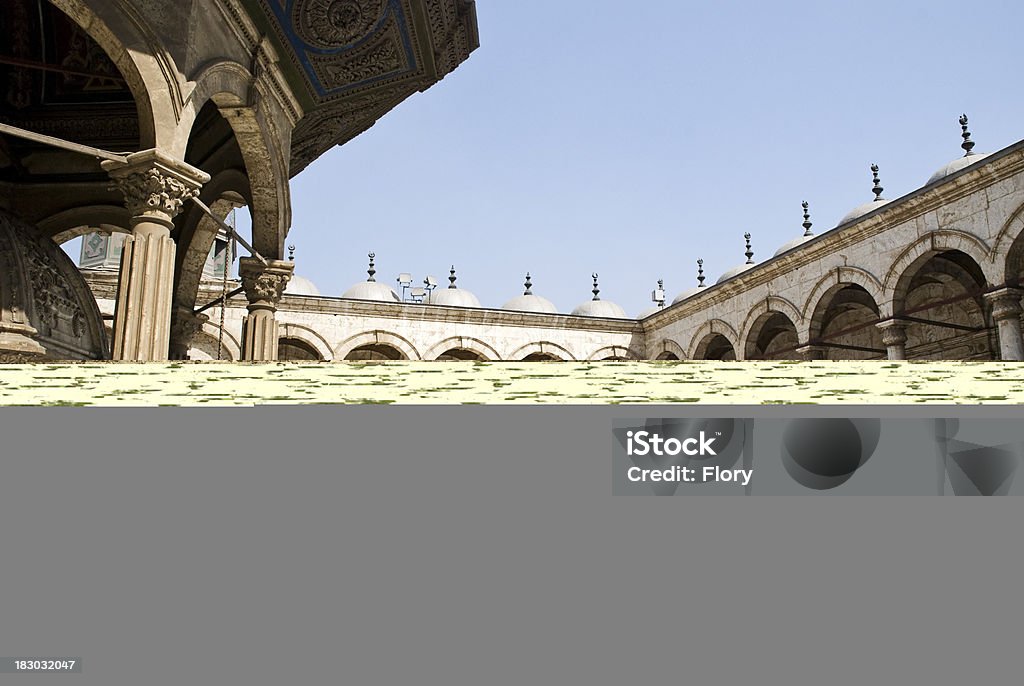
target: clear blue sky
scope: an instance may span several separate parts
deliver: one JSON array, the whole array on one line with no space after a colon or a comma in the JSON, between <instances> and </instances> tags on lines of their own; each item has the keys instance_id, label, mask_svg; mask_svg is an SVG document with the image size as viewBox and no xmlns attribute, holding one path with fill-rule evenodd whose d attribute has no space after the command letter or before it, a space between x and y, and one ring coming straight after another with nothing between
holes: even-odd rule
<instances>
[{"instance_id":1,"label":"clear blue sky","mask_svg":"<svg viewBox=\"0 0 1024 686\"><path fill-rule=\"evenodd\" d=\"M297 272L315 281L324 294L337 295L365 276L367 251L377 252L378 279L393 283L399 271L444 278L455 263L460 285L475 292L485 307L496 307L521 292L524 272L532 271L536 293L548 297L565 313L590 296L592 271L600 272L602 298L616 301L632 316L647 308L657 278L663 278L670 298L695 284L695 259L703 256L710 284L726 269L744 262L743 232L752 232L756 261L767 260L782 243L801 234L801 200L809 200L816 234L832 228L849 209L872 198L870 164L879 163L886 198L895 198L921 187L935 169L961 155L958 116L967 111L978 152L994 152L1024 137L1020 3L1007 1L777 2L730 1L477 0L481 46L466 63L430 90L410 98L359 138L324 155L293 181L294 222L289 241L297 245Z\"/></svg>"}]
</instances>

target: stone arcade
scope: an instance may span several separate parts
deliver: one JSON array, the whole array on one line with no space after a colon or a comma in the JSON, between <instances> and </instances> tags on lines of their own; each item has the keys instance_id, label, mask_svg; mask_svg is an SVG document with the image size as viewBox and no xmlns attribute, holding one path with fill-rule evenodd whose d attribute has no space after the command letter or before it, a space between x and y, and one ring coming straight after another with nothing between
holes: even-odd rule
<instances>
[{"instance_id":1,"label":"stone arcade","mask_svg":"<svg viewBox=\"0 0 1024 686\"><path fill-rule=\"evenodd\" d=\"M291 220L289 180L325 151L365 131L397 104L453 72L479 44L474 4L468 0L13 0L0 4L0 82L0 354L5 361L69 359L388 360L612 360L905 359L1022 360L1021 303L1024 272L1024 141L989 155L976 153L966 117L961 119L962 152L914 191L893 201L883 198L884 169L871 168L874 198L817 234L804 205L803 232L758 264L748 240L747 261L706 286L701 264L698 286L634 320L602 295L596 274L592 297L570 313L559 313L527 277L522 292L500 307L484 307L451 271L450 288L437 287L427 302L406 302L376 277L372 255L368 276L339 297L325 297L295 271L285 249ZM238 281L215 278L227 264L222 219L244 204L252 216L251 256L240 259ZM55 246L83 235L82 273ZM672 278L687 279L687 264Z\"/></svg>"}]
</instances>

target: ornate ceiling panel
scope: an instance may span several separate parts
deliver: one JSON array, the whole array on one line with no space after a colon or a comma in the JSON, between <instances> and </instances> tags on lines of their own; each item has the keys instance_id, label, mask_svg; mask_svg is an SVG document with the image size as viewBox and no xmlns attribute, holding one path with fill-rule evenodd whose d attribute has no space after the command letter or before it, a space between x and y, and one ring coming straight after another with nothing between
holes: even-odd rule
<instances>
[{"instance_id":1,"label":"ornate ceiling panel","mask_svg":"<svg viewBox=\"0 0 1024 686\"><path fill-rule=\"evenodd\" d=\"M415 92L425 90L460 65L479 44L474 0L255 0L272 23L275 34L296 72L302 76L305 93L314 104L299 123L292 137L292 172L293 176L328 149L345 142L370 127L381 116Z\"/></svg>"}]
</instances>

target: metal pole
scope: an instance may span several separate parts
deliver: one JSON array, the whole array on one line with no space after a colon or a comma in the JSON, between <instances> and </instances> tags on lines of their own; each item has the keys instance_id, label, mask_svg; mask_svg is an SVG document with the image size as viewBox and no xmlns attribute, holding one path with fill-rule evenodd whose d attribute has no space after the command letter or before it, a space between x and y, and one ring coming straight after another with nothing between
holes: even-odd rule
<instances>
[{"instance_id":1,"label":"metal pole","mask_svg":"<svg viewBox=\"0 0 1024 686\"><path fill-rule=\"evenodd\" d=\"M74 143L61 139L33 132L6 124L0 123L0 132L5 134L46 145L75 152L100 159L109 160L127 164L128 160L127 156L84 145Z\"/></svg>"},{"instance_id":2,"label":"metal pole","mask_svg":"<svg viewBox=\"0 0 1024 686\"><path fill-rule=\"evenodd\" d=\"M234 228L227 224L221 219L204 203L197 197L193 197L192 200L205 214L213 220L233 238L251 253L250 254L266 266L267 260L256 251L250 244L237 234Z\"/></svg>"}]
</instances>

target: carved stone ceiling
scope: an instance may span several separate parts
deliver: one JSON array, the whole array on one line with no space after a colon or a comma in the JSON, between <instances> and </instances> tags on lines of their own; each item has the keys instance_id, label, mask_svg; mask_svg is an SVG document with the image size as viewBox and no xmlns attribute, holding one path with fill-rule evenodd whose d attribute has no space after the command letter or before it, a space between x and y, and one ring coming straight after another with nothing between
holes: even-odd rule
<instances>
[{"instance_id":1,"label":"carved stone ceiling","mask_svg":"<svg viewBox=\"0 0 1024 686\"><path fill-rule=\"evenodd\" d=\"M427 89L461 64L479 44L474 0L248 0L270 23L279 46L301 83L294 85L302 102L311 103L292 136L292 172L293 176L334 145L341 145L371 126L381 116L415 92Z\"/></svg>"}]
</instances>

